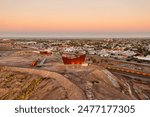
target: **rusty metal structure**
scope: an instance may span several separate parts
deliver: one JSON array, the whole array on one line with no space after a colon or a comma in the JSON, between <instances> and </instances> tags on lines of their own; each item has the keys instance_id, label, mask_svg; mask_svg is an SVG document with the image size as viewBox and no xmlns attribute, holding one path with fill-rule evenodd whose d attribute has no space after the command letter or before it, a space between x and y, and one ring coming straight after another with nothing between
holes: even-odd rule
<instances>
[{"instance_id":1,"label":"rusty metal structure","mask_svg":"<svg viewBox=\"0 0 150 117\"><path fill-rule=\"evenodd\" d=\"M86 61L85 60L86 55L84 54L79 55L71 54L72 55L69 54L65 55L67 54L63 54L62 57L63 63L66 64L82 64Z\"/></svg>"}]
</instances>

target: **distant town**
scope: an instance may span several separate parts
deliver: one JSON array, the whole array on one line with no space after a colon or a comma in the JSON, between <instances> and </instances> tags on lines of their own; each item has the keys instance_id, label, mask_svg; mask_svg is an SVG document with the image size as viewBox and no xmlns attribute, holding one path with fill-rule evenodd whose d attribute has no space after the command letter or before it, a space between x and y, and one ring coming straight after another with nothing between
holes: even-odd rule
<instances>
[{"instance_id":1,"label":"distant town","mask_svg":"<svg viewBox=\"0 0 150 117\"><path fill-rule=\"evenodd\" d=\"M5 46L9 46L13 48L11 49L25 49L42 50L49 50L53 52L58 52L63 49L64 51L68 52L83 51L88 55L96 55L102 57L108 58L112 58L118 60L131 61L135 62L140 63L150 64L150 39L110 39L90 40L78 40L80 39L69 40L28 40L2 39L1 40L0 46L2 47ZM7 42L9 43L4 43Z\"/></svg>"}]
</instances>

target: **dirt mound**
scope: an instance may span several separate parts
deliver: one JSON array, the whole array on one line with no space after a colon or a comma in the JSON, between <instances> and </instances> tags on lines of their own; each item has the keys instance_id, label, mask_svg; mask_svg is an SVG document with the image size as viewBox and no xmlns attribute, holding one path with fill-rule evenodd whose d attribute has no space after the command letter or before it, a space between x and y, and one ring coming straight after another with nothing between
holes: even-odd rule
<instances>
[{"instance_id":1,"label":"dirt mound","mask_svg":"<svg viewBox=\"0 0 150 117\"><path fill-rule=\"evenodd\" d=\"M140 81L135 79L125 78L121 76L117 77L107 70L103 68L96 66L89 66L85 67L80 65L63 65L57 64L57 65L50 68L41 68L41 70L37 69L22 68L14 67L0 67L0 99L76 99L74 100L83 99L93 100L96 99L149 99L150 97L149 92L150 87L149 86L150 82L148 81Z\"/></svg>"},{"instance_id":2,"label":"dirt mound","mask_svg":"<svg viewBox=\"0 0 150 117\"><path fill-rule=\"evenodd\" d=\"M66 70L62 70L62 67L61 68L62 71L60 72L63 75L76 85L81 89L82 89L85 94L87 99L91 100L96 99L131 99L131 97L130 96L125 94L121 92L120 87L119 81L117 77L116 77L108 71L106 69L95 67L97 66L92 66L86 67L78 66L74 65L76 66L69 66L65 67L65 69ZM62 72L63 71L65 72L62 73Z\"/></svg>"},{"instance_id":3,"label":"dirt mound","mask_svg":"<svg viewBox=\"0 0 150 117\"><path fill-rule=\"evenodd\" d=\"M1 67L0 76L0 99L85 99L85 97L82 91L82 90L68 80L66 78L59 74L52 72L45 71L41 70L29 69L25 68L9 67Z\"/></svg>"}]
</instances>

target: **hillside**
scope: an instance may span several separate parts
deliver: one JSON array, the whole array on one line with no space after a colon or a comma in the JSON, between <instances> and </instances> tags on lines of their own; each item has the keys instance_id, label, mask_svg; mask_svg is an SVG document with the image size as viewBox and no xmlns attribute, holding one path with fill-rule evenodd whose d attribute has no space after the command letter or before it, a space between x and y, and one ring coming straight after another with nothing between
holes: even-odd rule
<instances>
[{"instance_id":1,"label":"hillside","mask_svg":"<svg viewBox=\"0 0 150 117\"><path fill-rule=\"evenodd\" d=\"M25 68L0 66L0 99L6 100L11 99L31 100L36 99L42 100L49 99L54 99L58 100L63 99L75 100L84 99L92 100L99 99L149 99L150 97L149 92L150 86L150 82L148 81L141 81L133 79L122 78L118 78L111 73L107 70L102 68L98 68L97 66L90 66L86 67L75 65L67 65L69 66L61 65L55 65L49 71L45 69L45 70ZM142 82L143 85L139 84Z\"/></svg>"}]
</instances>

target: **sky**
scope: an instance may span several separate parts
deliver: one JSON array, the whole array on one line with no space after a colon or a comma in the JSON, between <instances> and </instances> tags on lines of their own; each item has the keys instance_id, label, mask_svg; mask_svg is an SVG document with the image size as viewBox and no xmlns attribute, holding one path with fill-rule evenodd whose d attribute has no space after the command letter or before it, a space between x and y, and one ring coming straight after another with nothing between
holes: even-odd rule
<instances>
[{"instance_id":1,"label":"sky","mask_svg":"<svg viewBox=\"0 0 150 117\"><path fill-rule=\"evenodd\" d=\"M150 36L150 0L0 0L0 31L3 35L14 32L23 33L27 32L28 33L38 32L42 33L49 32L72 34L77 33L92 34L97 34L106 33L110 34L110 32L115 34L117 33L121 33L125 34L130 33L134 33L134 35L139 34L143 35L144 34Z\"/></svg>"}]
</instances>

